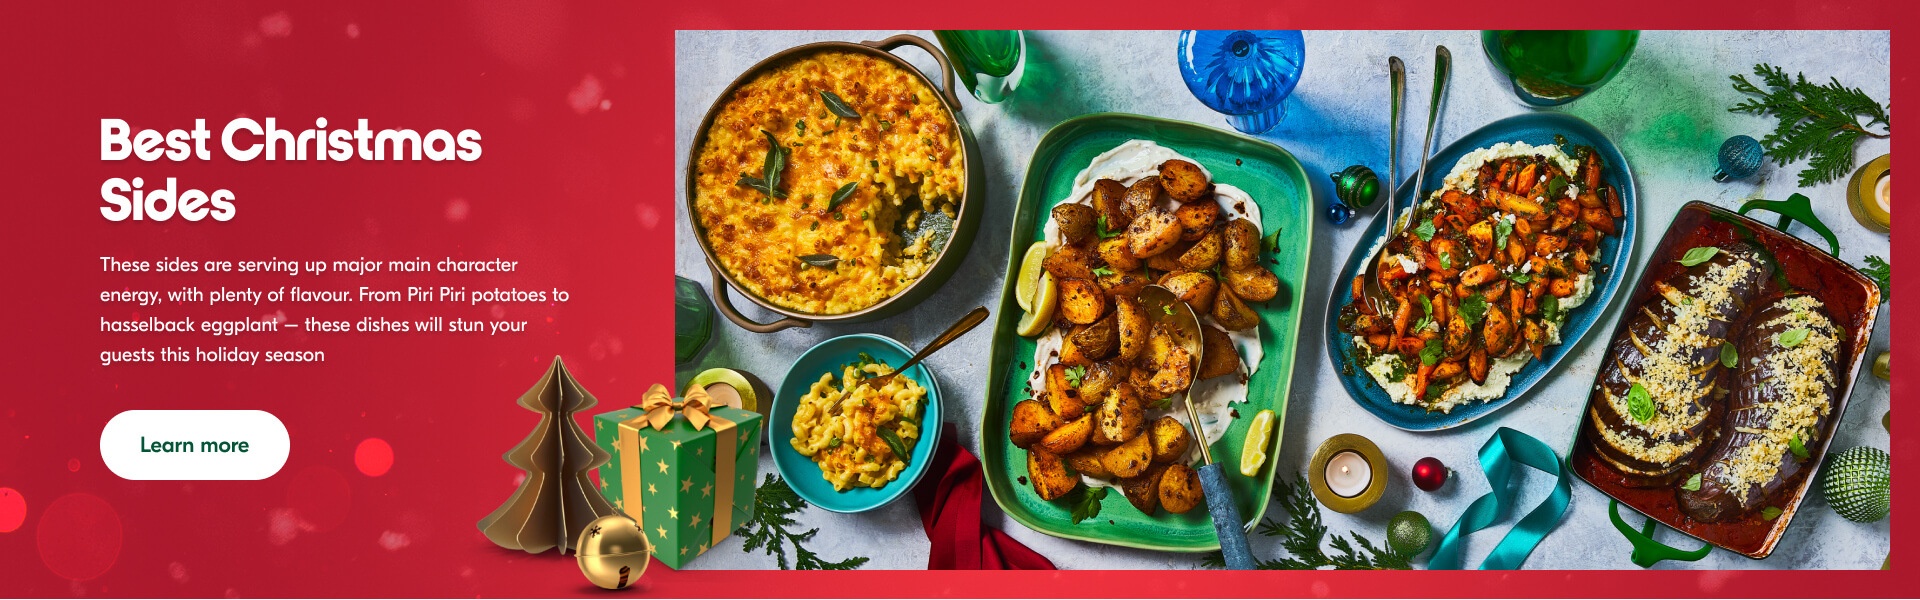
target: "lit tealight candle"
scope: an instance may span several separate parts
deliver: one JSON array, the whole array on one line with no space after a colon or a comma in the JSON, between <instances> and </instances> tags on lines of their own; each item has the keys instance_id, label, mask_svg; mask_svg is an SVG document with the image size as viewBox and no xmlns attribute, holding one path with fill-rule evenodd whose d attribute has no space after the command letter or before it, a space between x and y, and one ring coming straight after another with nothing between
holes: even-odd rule
<instances>
[{"instance_id":1,"label":"lit tealight candle","mask_svg":"<svg viewBox=\"0 0 1920 600\"><path fill-rule=\"evenodd\" d=\"M1362 455L1353 451L1343 451L1330 458L1327 464L1325 478L1328 486L1333 493L1344 498L1352 498L1364 493L1371 483L1372 475L1370 465Z\"/></svg>"},{"instance_id":2,"label":"lit tealight candle","mask_svg":"<svg viewBox=\"0 0 1920 600\"><path fill-rule=\"evenodd\" d=\"M704 389L712 399L714 406L728 406L737 408L742 406L740 394L734 386L726 383L715 383L707 385Z\"/></svg>"}]
</instances>

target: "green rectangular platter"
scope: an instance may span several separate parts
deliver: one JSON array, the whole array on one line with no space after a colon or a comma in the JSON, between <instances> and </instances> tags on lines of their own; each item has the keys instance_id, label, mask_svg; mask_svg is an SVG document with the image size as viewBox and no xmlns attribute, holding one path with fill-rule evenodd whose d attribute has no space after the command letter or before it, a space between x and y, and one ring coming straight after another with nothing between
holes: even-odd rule
<instances>
[{"instance_id":1,"label":"green rectangular platter","mask_svg":"<svg viewBox=\"0 0 1920 600\"><path fill-rule=\"evenodd\" d=\"M1281 293L1266 303L1251 303L1259 315L1263 357L1249 383L1249 402L1234 405L1239 413L1225 436L1210 445L1215 460L1223 464L1240 513L1252 523L1262 519L1273 484L1274 460L1268 460L1256 478L1241 476L1238 466L1245 435L1253 416L1265 408L1277 414L1267 452L1276 452L1284 426L1313 234L1312 186L1304 169L1288 151L1272 143L1193 123L1127 114L1103 113L1071 118L1052 128L1041 140L1029 164L1012 225L1007 269L992 343L989 386L981 424L981 449L988 487L1002 510L1024 526L1057 537L1163 551L1201 552L1220 548L1209 517L1203 508L1179 516L1160 510L1154 517L1141 514L1117 491L1105 495L1099 516L1074 525L1067 500L1043 501L1022 481L1026 476L1026 451L1012 445L1008 433L1011 406L1029 396L1023 385L1036 342L1015 334L1022 312L1014 296L1015 277L1026 248L1041 237L1048 212L1071 191L1073 179L1098 155L1134 138L1153 141L1199 162L1220 182L1244 189L1261 208L1263 235L1279 230L1279 245L1264 264L1281 279Z\"/></svg>"}]
</instances>

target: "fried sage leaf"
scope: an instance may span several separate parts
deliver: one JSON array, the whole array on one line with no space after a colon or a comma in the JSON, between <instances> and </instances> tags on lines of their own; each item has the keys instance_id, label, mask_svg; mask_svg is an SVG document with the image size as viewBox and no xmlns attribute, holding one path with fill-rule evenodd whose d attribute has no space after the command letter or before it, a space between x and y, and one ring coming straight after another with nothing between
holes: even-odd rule
<instances>
[{"instance_id":1,"label":"fried sage leaf","mask_svg":"<svg viewBox=\"0 0 1920 600\"><path fill-rule=\"evenodd\" d=\"M838 189L832 196L825 210L830 213L839 205L851 197L858 185L858 181L847 183Z\"/></svg>"},{"instance_id":2,"label":"fried sage leaf","mask_svg":"<svg viewBox=\"0 0 1920 600\"><path fill-rule=\"evenodd\" d=\"M828 90L821 90L820 94L828 110L833 114L842 118L857 119L861 117L859 113L855 111L837 95L833 92Z\"/></svg>"},{"instance_id":3,"label":"fried sage leaf","mask_svg":"<svg viewBox=\"0 0 1920 600\"><path fill-rule=\"evenodd\" d=\"M799 260L811 266L823 268L835 268L841 259L833 255L827 254L817 254L813 255L807 255L798 257Z\"/></svg>"}]
</instances>

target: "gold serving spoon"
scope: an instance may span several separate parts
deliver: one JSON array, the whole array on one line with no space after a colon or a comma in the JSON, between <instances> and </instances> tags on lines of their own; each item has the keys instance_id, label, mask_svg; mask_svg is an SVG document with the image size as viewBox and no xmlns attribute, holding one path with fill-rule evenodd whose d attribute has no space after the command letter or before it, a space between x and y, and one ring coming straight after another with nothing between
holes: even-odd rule
<instances>
[{"instance_id":1,"label":"gold serving spoon","mask_svg":"<svg viewBox=\"0 0 1920 600\"><path fill-rule=\"evenodd\" d=\"M907 361L887 374L865 380L860 384L878 389L882 387L894 377L919 363L924 359L951 343L984 321L989 316L989 311L983 305L970 311Z\"/></svg>"}]
</instances>

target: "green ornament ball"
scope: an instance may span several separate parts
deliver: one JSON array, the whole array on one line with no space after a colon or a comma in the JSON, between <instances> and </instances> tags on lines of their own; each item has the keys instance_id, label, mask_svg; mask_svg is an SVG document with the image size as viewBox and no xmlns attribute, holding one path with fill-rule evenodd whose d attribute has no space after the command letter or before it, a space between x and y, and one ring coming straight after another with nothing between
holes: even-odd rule
<instances>
[{"instance_id":1,"label":"green ornament ball","mask_svg":"<svg viewBox=\"0 0 1920 600\"><path fill-rule=\"evenodd\" d=\"M1376 200L1380 193L1380 181L1376 174L1369 168L1363 165L1353 165L1339 172L1331 174L1336 197L1348 205L1358 207L1366 207Z\"/></svg>"},{"instance_id":2,"label":"green ornament ball","mask_svg":"<svg viewBox=\"0 0 1920 600\"><path fill-rule=\"evenodd\" d=\"M1858 522L1874 522L1886 518L1890 511L1890 458L1887 452L1871 447L1855 447L1833 456L1821 476L1821 490L1830 507L1847 520Z\"/></svg>"},{"instance_id":3,"label":"green ornament ball","mask_svg":"<svg viewBox=\"0 0 1920 600\"><path fill-rule=\"evenodd\" d=\"M1432 527L1427 518L1415 511L1404 511L1393 516L1387 526L1387 542L1390 549L1396 553L1411 557L1424 552L1432 542Z\"/></svg>"}]
</instances>

